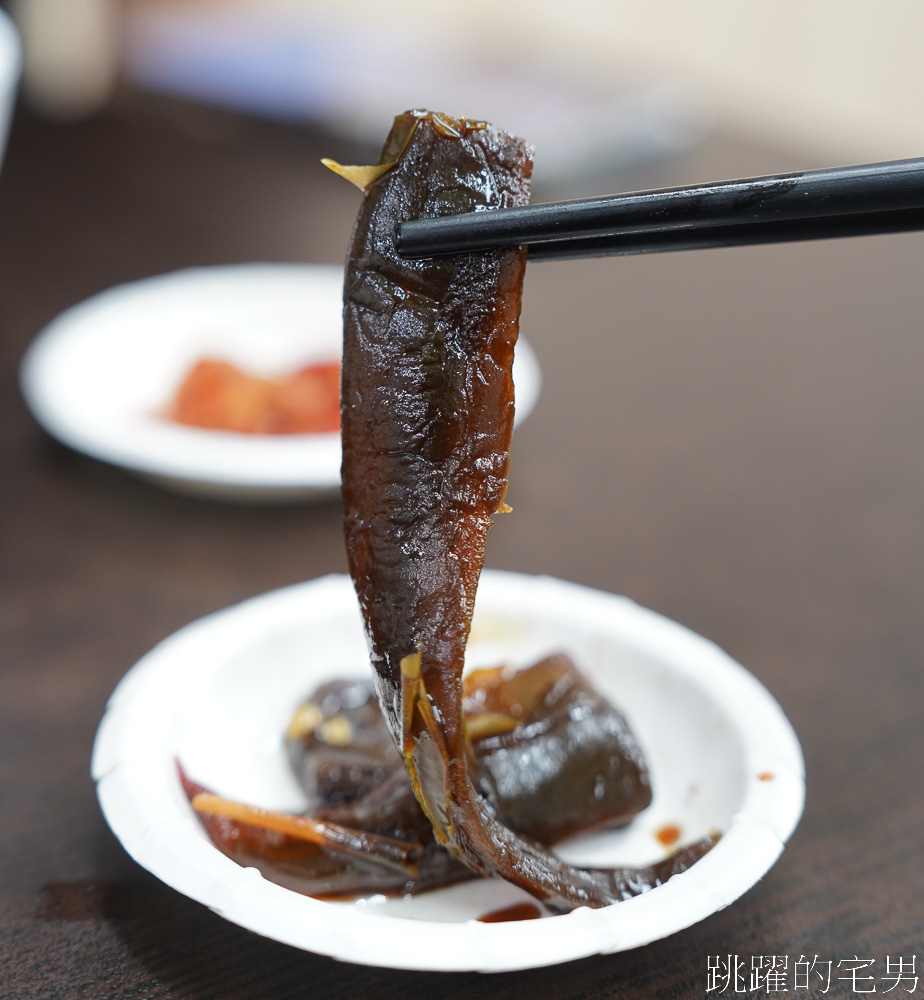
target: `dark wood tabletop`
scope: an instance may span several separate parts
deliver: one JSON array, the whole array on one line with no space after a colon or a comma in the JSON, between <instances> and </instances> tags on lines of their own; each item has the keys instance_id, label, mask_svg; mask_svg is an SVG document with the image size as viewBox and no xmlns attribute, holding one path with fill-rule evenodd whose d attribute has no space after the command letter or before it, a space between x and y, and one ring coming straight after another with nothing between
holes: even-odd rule
<instances>
[{"instance_id":1,"label":"dark wood tabletop","mask_svg":"<svg viewBox=\"0 0 924 1000\"><path fill-rule=\"evenodd\" d=\"M12 998L216 998L582 998L671 998L767 993L746 978L725 984L708 979L709 960L788 959L788 995L924 994L924 836L924 435L924 235L532 266L528 271L521 328L540 358L545 380L539 404L515 435L509 499L515 510L489 533L487 566L552 575L631 597L716 641L757 676L779 701L800 736L808 769L806 813L781 858L760 883L727 909L666 940L628 952L545 969L495 975L411 973L347 965L257 937L157 881L129 858L103 821L89 773L90 748L109 693L134 662L163 637L204 614L283 585L346 569L338 501L268 506L226 504L175 494L64 448L38 428L19 395L16 370L29 341L61 310L111 285L188 266L248 261L341 261L359 195L317 164L321 154L350 162L355 151L334 137L124 96L93 120L62 125L18 113L0 179L0 529L3 555L0 602L0 995ZM702 148L631 178L648 186L819 167L818 157L714 135ZM832 969L830 981L795 979L801 959Z\"/></svg>"}]
</instances>

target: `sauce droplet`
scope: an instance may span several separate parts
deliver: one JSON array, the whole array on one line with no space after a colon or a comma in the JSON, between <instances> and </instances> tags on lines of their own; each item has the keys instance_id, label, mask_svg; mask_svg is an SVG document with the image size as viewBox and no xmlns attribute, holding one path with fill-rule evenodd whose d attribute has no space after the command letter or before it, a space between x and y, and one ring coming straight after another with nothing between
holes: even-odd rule
<instances>
[{"instance_id":1,"label":"sauce droplet","mask_svg":"<svg viewBox=\"0 0 924 1000\"><path fill-rule=\"evenodd\" d=\"M655 834L657 840L664 846L672 846L679 841L681 834L681 830L679 826L672 824L666 824L657 830Z\"/></svg>"},{"instance_id":2,"label":"sauce droplet","mask_svg":"<svg viewBox=\"0 0 924 1000\"><path fill-rule=\"evenodd\" d=\"M525 920L540 918L542 914L538 906L532 903L524 902L492 911L478 918L479 922L489 923Z\"/></svg>"},{"instance_id":3,"label":"sauce droplet","mask_svg":"<svg viewBox=\"0 0 924 1000\"><path fill-rule=\"evenodd\" d=\"M763 772L758 775L758 780L763 781L770 781L774 780L775 775L771 772Z\"/></svg>"}]
</instances>

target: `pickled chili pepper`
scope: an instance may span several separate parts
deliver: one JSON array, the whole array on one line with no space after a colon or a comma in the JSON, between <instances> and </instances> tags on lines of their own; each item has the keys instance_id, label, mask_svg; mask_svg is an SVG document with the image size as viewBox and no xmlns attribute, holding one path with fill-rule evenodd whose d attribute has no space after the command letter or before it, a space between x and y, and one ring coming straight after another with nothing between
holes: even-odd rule
<instances>
[{"instance_id":1,"label":"pickled chili pepper","mask_svg":"<svg viewBox=\"0 0 924 1000\"><path fill-rule=\"evenodd\" d=\"M376 166L341 170L366 189L352 236L344 284L344 343L341 404L344 522L349 562L367 632L378 695L386 721L405 762L416 795L438 839L453 856L479 874L502 876L559 910L604 905L639 894L662 880L657 868L592 871L569 866L504 824L475 784L471 744L463 720L462 670L488 527L505 504L514 401L511 372L525 265L525 249L510 248L424 260L403 260L394 249L394 225L409 219L522 205L528 201L531 158L526 143L485 124L417 110L397 117Z\"/></svg>"},{"instance_id":2,"label":"pickled chili pepper","mask_svg":"<svg viewBox=\"0 0 924 1000\"><path fill-rule=\"evenodd\" d=\"M465 676L463 696L464 725L472 746L474 782L503 823L532 840L551 845L575 833L625 824L651 802L651 787L642 752L623 715L591 686L568 656L556 653L519 672L503 668L481 669ZM395 749L369 680L349 680L323 684L296 711L285 740L293 768L312 805L334 807L354 801L401 773L408 793L412 790L401 758Z\"/></svg>"},{"instance_id":3,"label":"pickled chili pepper","mask_svg":"<svg viewBox=\"0 0 924 1000\"><path fill-rule=\"evenodd\" d=\"M281 435L335 432L339 427L339 397L340 367L337 359L304 366L290 373L269 378L246 371L225 360L208 357L197 361L184 376L164 414L169 419L187 426L246 434Z\"/></svg>"},{"instance_id":4,"label":"pickled chili pepper","mask_svg":"<svg viewBox=\"0 0 924 1000\"><path fill-rule=\"evenodd\" d=\"M415 797L408 774L391 741L369 680L342 680L321 685L296 710L286 736L291 761L310 801L305 817L260 810L214 796L181 773L186 791L216 846L239 863L259 868L271 880L314 896L343 897L364 893L407 894L474 877L474 872L453 858L434 838L432 828ZM640 750L622 715L590 686L569 659L559 653L516 673L501 668L477 671L465 678L465 725L471 737L480 784L503 820L530 839L550 844L574 832L586 832L602 825L624 825L652 796ZM377 771L376 781L358 780Z\"/></svg>"},{"instance_id":5,"label":"pickled chili pepper","mask_svg":"<svg viewBox=\"0 0 924 1000\"><path fill-rule=\"evenodd\" d=\"M423 815L411 793L394 795L387 787L369 796L363 813L348 817L357 826L345 827L323 819L316 822L320 835L310 838L278 828L303 817L271 813L223 800L179 771L183 787L209 837L218 849L242 866L257 868L266 878L286 888L320 898L346 898L369 893L402 894L448 884L471 877L471 872L435 843L429 823L418 821ZM323 837L323 831L333 827L350 832L354 842L348 846ZM411 821L405 821L401 812L407 808L411 813ZM407 786L406 776L395 771L396 776ZM267 818L281 822L267 826Z\"/></svg>"},{"instance_id":6,"label":"pickled chili pepper","mask_svg":"<svg viewBox=\"0 0 924 1000\"><path fill-rule=\"evenodd\" d=\"M514 674L503 668L476 671L463 680L462 669L488 526L505 505L513 415L512 363L525 261L522 247L430 260L404 260L393 251L394 226L405 219L526 204L531 166L529 147L487 124L417 111L398 116L376 166L336 168L366 191L353 236L344 287L344 357L341 401L344 521L350 567L363 615L374 669L373 682L335 681L323 686L297 711L286 737L291 760L311 803L304 817L269 812L221 799L183 776L184 786L211 838L223 852L285 886L323 898L416 892L480 875L499 875L532 893L555 911L607 904L642 893L691 866L716 840L709 836L645 868L585 869L565 864L545 848L574 833L626 823L652 799L644 759L624 720L561 655Z\"/></svg>"}]
</instances>

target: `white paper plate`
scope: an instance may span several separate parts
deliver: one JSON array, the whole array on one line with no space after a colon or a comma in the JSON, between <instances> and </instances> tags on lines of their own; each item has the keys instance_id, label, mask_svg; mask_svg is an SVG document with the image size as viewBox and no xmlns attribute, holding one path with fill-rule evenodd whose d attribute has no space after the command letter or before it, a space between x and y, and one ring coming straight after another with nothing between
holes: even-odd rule
<instances>
[{"instance_id":1,"label":"white paper plate","mask_svg":"<svg viewBox=\"0 0 924 1000\"><path fill-rule=\"evenodd\" d=\"M171 488L227 499L274 501L328 495L340 487L340 434L258 436L189 428L158 417L189 367L202 356L217 355L258 374L270 375L340 356L342 337L342 268L294 264L244 264L182 271L112 288L63 313L39 334L21 364L21 385L30 410L47 431L74 449L141 474ZM533 408L540 388L539 364L528 344L519 340L514 371L518 422Z\"/></svg>"},{"instance_id":2,"label":"white paper plate","mask_svg":"<svg viewBox=\"0 0 924 1000\"><path fill-rule=\"evenodd\" d=\"M648 864L663 855L655 833L667 823L679 826L687 843L717 828L723 836L713 850L686 872L644 895L608 907L523 922L481 923L476 917L528 898L517 888L495 880L476 881L396 901L322 902L282 888L231 861L213 847L184 797L174 764L179 758L192 778L226 796L268 808L292 809L305 803L284 756L283 734L293 709L316 685L337 675L365 673L367 656L355 595L348 577L334 576L272 592L191 624L157 646L126 675L111 699L95 740L92 770L103 812L113 831L136 861L170 885L237 924L290 945L351 962L406 969L502 971L534 967L637 947L685 928L734 901L770 869L799 820L805 798L803 761L797 739L779 707L757 680L713 644L626 599L547 578L486 571L480 585L468 665L529 664L551 651L563 650L627 716L652 768L654 803L625 829L574 840L559 852L572 862L621 865Z\"/></svg>"}]
</instances>

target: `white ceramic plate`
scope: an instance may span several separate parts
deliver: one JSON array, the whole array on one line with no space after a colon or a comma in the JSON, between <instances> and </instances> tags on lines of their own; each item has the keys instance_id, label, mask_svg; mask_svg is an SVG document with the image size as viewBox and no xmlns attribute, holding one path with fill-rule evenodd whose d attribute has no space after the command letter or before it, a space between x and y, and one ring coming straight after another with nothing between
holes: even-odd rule
<instances>
[{"instance_id":1,"label":"white ceramic plate","mask_svg":"<svg viewBox=\"0 0 924 1000\"><path fill-rule=\"evenodd\" d=\"M349 673L363 675L367 656L355 595L348 577L334 576L272 592L191 624L157 646L126 675L111 698L95 742L92 769L102 809L113 831L134 858L163 881L237 924L290 945L351 962L406 969L502 971L534 967L637 947L685 928L734 901L770 869L801 816L804 794L803 760L797 739L778 705L756 679L713 644L626 599L543 577L485 571L480 585L468 665L529 664L550 651L568 651L597 687L623 709L650 763L654 802L625 829L575 840L559 852L569 860L604 865L648 864L664 854L655 834L665 823L680 826L685 843L718 828L723 837L708 855L666 884L628 902L525 922L483 923L475 918L528 897L518 889L497 880L477 881L395 901L322 902L282 888L226 858L210 842L188 804L176 773L177 758L192 777L220 794L267 808L299 809L305 801L287 766L282 737L294 706L320 682Z\"/></svg>"},{"instance_id":2,"label":"white ceramic plate","mask_svg":"<svg viewBox=\"0 0 924 1000\"><path fill-rule=\"evenodd\" d=\"M35 417L49 433L76 450L152 478L166 487L227 499L270 501L328 495L340 486L340 439L338 433L276 436L254 436L184 427L158 417L189 367L203 355L219 356L258 374L271 375L340 355L342 338L342 269L334 266L289 264L249 264L187 270L112 288L63 313L35 338L20 367L23 393ZM539 366L529 345L520 339L514 369L518 422L533 408L540 386Z\"/></svg>"}]
</instances>

